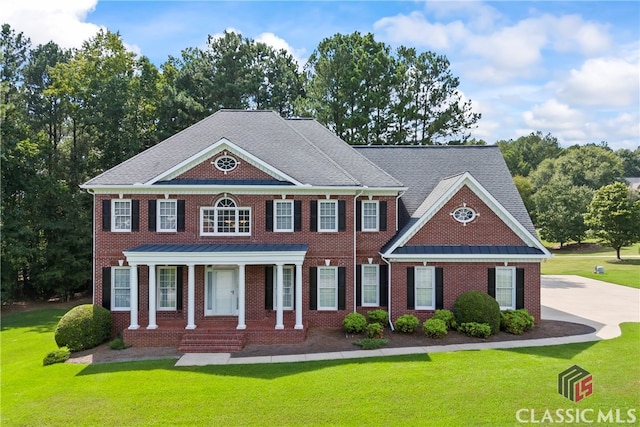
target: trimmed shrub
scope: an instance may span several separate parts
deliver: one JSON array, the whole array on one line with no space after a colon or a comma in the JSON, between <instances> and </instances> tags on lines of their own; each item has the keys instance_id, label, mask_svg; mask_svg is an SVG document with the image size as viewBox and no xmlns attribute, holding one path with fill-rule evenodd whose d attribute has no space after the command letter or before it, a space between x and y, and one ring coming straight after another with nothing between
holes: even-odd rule
<instances>
[{"instance_id":1,"label":"trimmed shrub","mask_svg":"<svg viewBox=\"0 0 640 427\"><path fill-rule=\"evenodd\" d=\"M453 314L458 325L472 322L481 323L485 323L489 325L491 329L491 335L500 331L500 308L498 303L494 298L487 294L479 291L469 291L459 295L453 305Z\"/></svg>"},{"instance_id":2,"label":"trimmed shrub","mask_svg":"<svg viewBox=\"0 0 640 427\"><path fill-rule=\"evenodd\" d=\"M434 319L438 319L442 320L446 323L447 329L451 330L456 328L457 324L455 318L453 314L450 310L442 309L437 309L432 317Z\"/></svg>"},{"instance_id":3,"label":"trimmed shrub","mask_svg":"<svg viewBox=\"0 0 640 427\"><path fill-rule=\"evenodd\" d=\"M368 337L370 338L374 338L379 339L383 337L383 328L382 324L378 323L371 323L366 326L366 332Z\"/></svg>"},{"instance_id":4,"label":"trimmed shrub","mask_svg":"<svg viewBox=\"0 0 640 427\"><path fill-rule=\"evenodd\" d=\"M526 309L519 309L517 310L508 310L501 312L501 318L500 329L508 333L519 335L523 334L524 332L533 328L535 324L534 321L534 317L530 315Z\"/></svg>"},{"instance_id":5,"label":"trimmed shrub","mask_svg":"<svg viewBox=\"0 0 640 427\"><path fill-rule=\"evenodd\" d=\"M54 334L56 343L60 347L67 346L71 352L78 351L95 347L108 339L111 335L112 320L111 313L103 307L90 304L85 304L74 307L61 318L55 330Z\"/></svg>"},{"instance_id":6,"label":"trimmed shrub","mask_svg":"<svg viewBox=\"0 0 640 427\"><path fill-rule=\"evenodd\" d=\"M378 338L363 338L356 341L352 344L357 345L366 350L371 349L376 349L382 347L388 343L388 339Z\"/></svg>"},{"instance_id":7,"label":"trimmed shrub","mask_svg":"<svg viewBox=\"0 0 640 427\"><path fill-rule=\"evenodd\" d=\"M62 347L58 349L51 352L47 354L43 360L43 366L46 366L58 363L63 363L69 359L71 351L66 347Z\"/></svg>"},{"instance_id":8,"label":"trimmed shrub","mask_svg":"<svg viewBox=\"0 0 640 427\"><path fill-rule=\"evenodd\" d=\"M369 311L368 310L367 315L369 323L378 323L382 325L383 327L387 327L388 325L388 312L384 310L380 309Z\"/></svg>"},{"instance_id":9,"label":"trimmed shrub","mask_svg":"<svg viewBox=\"0 0 640 427\"><path fill-rule=\"evenodd\" d=\"M423 325L423 331L426 336L433 338L443 338L447 333L447 328L446 324L443 320L431 318L425 321Z\"/></svg>"},{"instance_id":10,"label":"trimmed shrub","mask_svg":"<svg viewBox=\"0 0 640 427\"><path fill-rule=\"evenodd\" d=\"M491 329L490 325L484 323L470 322L466 322L468 323L463 323L458 326L458 330L468 336L480 338L486 338L492 335Z\"/></svg>"},{"instance_id":11,"label":"trimmed shrub","mask_svg":"<svg viewBox=\"0 0 640 427\"><path fill-rule=\"evenodd\" d=\"M361 314L356 312L352 312L345 316L343 320L343 326L344 330L348 333L360 333L364 331L367 325L367 322L365 316Z\"/></svg>"},{"instance_id":12,"label":"trimmed shrub","mask_svg":"<svg viewBox=\"0 0 640 427\"><path fill-rule=\"evenodd\" d=\"M395 325L398 330L403 333L407 333L409 334L414 332L419 325L419 319L415 316L411 314L405 314L396 319Z\"/></svg>"}]
</instances>

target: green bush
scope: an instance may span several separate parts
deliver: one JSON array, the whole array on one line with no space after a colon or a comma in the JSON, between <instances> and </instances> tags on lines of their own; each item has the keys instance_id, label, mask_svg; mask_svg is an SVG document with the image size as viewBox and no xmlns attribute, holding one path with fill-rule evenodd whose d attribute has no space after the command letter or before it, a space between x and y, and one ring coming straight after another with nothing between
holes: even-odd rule
<instances>
[{"instance_id":1,"label":"green bush","mask_svg":"<svg viewBox=\"0 0 640 427\"><path fill-rule=\"evenodd\" d=\"M366 350L371 349L376 349L382 347L388 343L388 339L378 338L363 338L355 342L352 344L357 345Z\"/></svg>"},{"instance_id":2,"label":"green bush","mask_svg":"<svg viewBox=\"0 0 640 427\"><path fill-rule=\"evenodd\" d=\"M451 330L456 328L457 324L455 318L453 314L450 310L442 309L437 309L432 317L434 319L439 319L444 321L447 325L447 329Z\"/></svg>"},{"instance_id":3,"label":"green bush","mask_svg":"<svg viewBox=\"0 0 640 427\"><path fill-rule=\"evenodd\" d=\"M423 325L423 331L426 336L433 338L443 338L447 333L447 328L446 324L443 320L439 319L434 319L432 318L425 321Z\"/></svg>"},{"instance_id":4,"label":"green bush","mask_svg":"<svg viewBox=\"0 0 640 427\"><path fill-rule=\"evenodd\" d=\"M526 309L519 309L517 310L508 310L501 312L501 318L500 329L508 333L519 335L523 334L524 332L533 328L535 324L534 321L534 317L530 315Z\"/></svg>"},{"instance_id":5,"label":"green bush","mask_svg":"<svg viewBox=\"0 0 640 427\"><path fill-rule=\"evenodd\" d=\"M125 343L121 337L117 337L117 338L113 340L109 343L109 347L113 350L123 350L129 347L129 345L125 344Z\"/></svg>"},{"instance_id":6,"label":"green bush","mask_svg":"<svg viewBox=\"0 0 640 427\"><path fill-rule=\"evenodd\" d=\"M75 306L61 318L55 330L54 334L56 343L60 347L66 346L73 352L95 347L108 339L111 335L112 319L109 310L99 306L88 304Z\"/></svg>"},{"instance_id":7,"label":"green bush","mask_svg":"<svg viewBox=\"0 0 640 427\"><path fill-rule=\"evenodd\" d=\"M369 323L378 323L382 325L383 327L387 327L388 325L388 312L384 310L380 309L376 310L369 311L368 310L367 315Z\"/></svg>"},{"instance_id":8,"label":"green bush","mask_svg":"<svg viewBox=\"0 0 640 427\"><path fill-rule=\"evenodd\" d=\"M62 347L58 349L51 352L47 354L43 360L43 366L46 366L58 363L63 363L69 359L71 351L66 347Z\"/></svg>"},{"instance_id":9,"label":"green bush","mask_svg":"<svg viewBox=\"0 0 640 427\"><path fill-rule=\"evenodd\" d=\"M454 303L453 310L454 317L458 325L472 322L481 323L485 323L489 325L491 329L491 335L500 331L500 308L498 303L494 298L487 294L479 291L469 291L459 295Z\"/></svg>"},{"instance_id":10,"label":"green bush","mask_svg":"<svg viewBox=\"0 0 640 427\"><path fill-rule=\"evenodd\" d=\"M487 338L492 334L490 325L484 323L470 322L466 322L468 323L463 323L458 326L458 330L468 336L480 338Z\"/></svg>"},{"instance_id":11,"label":"green bush","mask_svg":"<svg viewBox=\"0 0 640 427\"><path fill-rule=\"evenodd\" d=\"M383 337L383 325L379 323L371 323L366 326L366 332L368 337L370 338L374 338L379 339Z\"/></svg>"},{"instance_id":12,"label":"green bush","mask_svg":"<svg viewBox=\"0 0 640 427\"><path fill-rule=\"evenodd\" d=\"M344 330L348 333L360 333L364 331L367 325L367 322L365 316L361 314L356 312L352 312L345 316L343 320L343 326Z\"/></svg>"},{"instance_id":13,"label":"green bush","mask_svg":"<svg viewBox=\"0 0 640 427\"><path fill-rule=\"evenodd\" d=\"M419 325L419 319L415 316L411 314L405 314L396 319L395 324L396 328L401 332L410 334L414 332Z\"/></svg>"}]
</instances>

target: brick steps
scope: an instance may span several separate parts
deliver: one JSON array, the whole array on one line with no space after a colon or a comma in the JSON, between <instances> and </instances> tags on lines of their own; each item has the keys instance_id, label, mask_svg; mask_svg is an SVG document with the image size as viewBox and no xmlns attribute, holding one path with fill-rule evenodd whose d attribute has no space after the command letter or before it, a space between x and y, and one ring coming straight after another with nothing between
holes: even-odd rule
<instances>
[{"instance_id":1,"label":"brick steps","mask_svg":"<svg viewBox=\"0 0 640 427\"><path fill-rule=\"evenodd\" d=\"M239 351L244 347L245 341L245 334L234 331L220 331L194 330L183 334L182 340L179 347L179 351L185 353L227 353Z\"/></svg>"}]
</instances>

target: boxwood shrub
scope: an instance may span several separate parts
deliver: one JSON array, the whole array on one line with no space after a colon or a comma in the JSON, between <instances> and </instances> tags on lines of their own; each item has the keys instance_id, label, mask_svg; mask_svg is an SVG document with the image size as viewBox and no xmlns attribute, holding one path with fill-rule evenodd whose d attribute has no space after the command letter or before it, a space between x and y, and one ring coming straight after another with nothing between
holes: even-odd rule
<instances>
[{"instance_id":1,"label":"boxwood shrub","mask_svg":"<svg viewBox=\"0 0 640 427\"><path fill-rule=\"evenodd\" d=\"M432 317L434 319L439 319L444 321L447 325L447 329L451 330L456 328L457 324L455 318L453 314L450 310L442 309L437 309Z\"/></svg>"},{"instance_id":2,"label":"boxwood shrub","mask_svg":"<svg viewBox=\"0 0 640 427\"><path fill-rule=\"evenodd\" d=\"M489 324L491 330L491 334L496 334L500 329L500 308L498 303L494 298L487 294L479 291L468 291L459 295L453 305L453 314L458 325L472 322Z\"/></svg>"},{"instance_id":3,"label":"boxwood shrub","mask_svg":"<svg viewBox=\"0 0 640 427\"><path fill-rule=\"evenodd\" d=\"M447 333L447 329L446 324L443 320L439 319L434 319L432 318L425 321L423 325L423 331L426 336L433 338L443 338Z\"/></svg>"},{"instance_id":4,"label":"boxwood shrub","mask_svg":"<svg viewBox=\"0 0 640 427\"><path fill-rule=\"evenodd\" d=\"M378 323L382 325L383 327L387 327L388 325L388 313L386 310L378 309L376 310L368 311L367 314L368 319L370 323Z\"/></svg>"},{"instance_id":5,"label":"boxwood shrub","mask_svg":"<svg viewBox=\"0 0 640 427\"><path fill-rule=\"evenodd\" d=\"M420 323L419 319L415 316L411 314L405 314L396 319L395 325L398 330L403 333L409 333L407 334L413 333Z\"/></svg>"},{"instance_id":6,"label":"boxwood shrub","mask_svg":"<svg viewBox=\"0 0 640 427\"><path fill-rule=\"evenodd\" d=\"M526 309L519 309L517 310L508 310L501 312L501 318L500 329L508 333L520 335L534 327L534 317L530 315Z\"/></svg>"},{"instance_id":7,"label":"boxwood shrub","mask_svg":"<svg viewBox=\"0 0 640 427\"><path fill-rule=\"evenodd\" d=\"M379 339L383 337L383 334L384 328L382 324L375 322L367 325L365 329L366 329L367 335L370 338L374 338Z\"/></svg>"},{"instance_id":8,"label":"boxwood shrub","mask_svg":"<svg viewBox=\"0 0 640 427\"><path fill-rule=\"evenodd\" d=\"M46 366L58 363L63 363L69 359L70 355L70 350L66 347L62 347L58 349L51 352L47 354L43 360L43 366Z\"/></svg>"},{"instance_id":9,"label":"boxwood shrub","mask_svg":"<svg viewBox=\"0 0 640 427\"><path fill-rule=\"evenodd\" d=\"M367 325L367 321L364 315L356 312L352 312L345 316L343 320L343 327L346 332L351 334L356 333L360 333L364 331Z\"/></svg>"},{"instance_id":10,"label":"boxwood shrub","mask_svg":"<svg viewBox=\"0 0 640 427\"><path fill-rule=\"evenodd\" d=\"M484 323L471 322L467 322L459 325L457 330L468 336L482 338L488 338L491 334L491 328L488 324Z\"/></svg>"},{"instance_id":11,"label":"boxwood shrub","mask_svg":"<svg viewBox=\"0 0 640 427\"><path fill-rule=\"evenodd\" d=\"M108 339L111 335L112 320L111 313L103 307L90 304L85 304L74 307L61 318L55 330L54 336L57 344L60 347L66 346L72 352L78 351L95 347Z\"/></svg>"}]
</instances>

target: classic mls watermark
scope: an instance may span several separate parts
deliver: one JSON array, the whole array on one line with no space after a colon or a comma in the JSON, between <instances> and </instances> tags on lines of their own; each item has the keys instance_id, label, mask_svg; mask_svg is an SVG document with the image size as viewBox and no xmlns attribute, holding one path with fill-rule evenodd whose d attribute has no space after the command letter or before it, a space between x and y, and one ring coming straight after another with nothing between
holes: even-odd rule
<instances>
[{"instance_id":1,"label":"classic mls watermark","mask_svg":"<svg viewBox=\"0 0 640 427\"><path fill-rule=\"evenodd\" d=\"M593 377L589 372L577 365L573 365L558 375L558 393L570 400L577 402L589 396L593 393Z\"/></svg>"},{"instance_id":2,"label":"classic mls watermark","mask_svg":"<svg viewBox=\"0 0 640 427\"><path fill-rule=\"evenodd\" d=\"M547 409L543 411L530 408L521 408L516 413L516 420L521 423L543 424L566 423L579 423L592 424L596 423L615 424L635 424L637 420L635 408L627 409L612 409L570 408ZM593 377L591 373L577 365L573 366L559 373L557 378L559 394L576 403L593 394Z\"/></svg>"}]
</instances>

